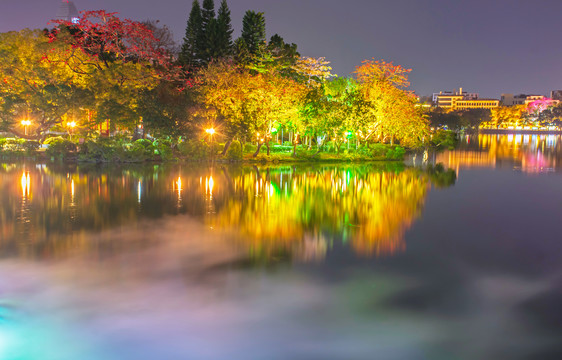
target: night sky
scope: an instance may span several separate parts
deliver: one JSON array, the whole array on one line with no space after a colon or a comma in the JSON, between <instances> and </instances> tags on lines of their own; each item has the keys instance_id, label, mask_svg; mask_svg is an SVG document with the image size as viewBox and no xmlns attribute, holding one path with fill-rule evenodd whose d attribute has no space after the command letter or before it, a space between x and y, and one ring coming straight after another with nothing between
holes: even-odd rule
<instances>
[{"instance_id":1,"label":"night sky","mask_svg":"<svg viewBox=\"0 0 562 360\"><path fill-rule=\"evenodd\" d=\"M265 12L268 37L278 32L286 41L298 43L300 54L313 57L323 56L332 62L334 72L341 76L349 75L362 60L373 57L390 61L413 69L411 76L412 87L419 95L427 95L440 90L451 90L460 86L470 92L479 92L481 96L498 98L502 92L548 94L551 89L562 89L562 0L474 0L468 1L432 0L229 0L236 37L240 34L242 15L248 9ZM119 12L122 16L137 20L156 19L169 26L178 41L182 38L192 0L74 0L78 10L95 10L102 9ZM42 28L56 13L61 0L0 0L0 32L29 28ZM218 8L220 0L214 0Z\"/></svg>"}]
</instances>

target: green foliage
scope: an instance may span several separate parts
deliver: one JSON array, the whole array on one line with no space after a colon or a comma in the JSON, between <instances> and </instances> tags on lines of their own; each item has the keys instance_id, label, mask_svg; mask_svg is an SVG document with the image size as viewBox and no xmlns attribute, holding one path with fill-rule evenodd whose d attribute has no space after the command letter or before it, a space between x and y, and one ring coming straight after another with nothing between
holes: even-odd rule
<instances>
[{"instance_id":1,"label":"green foliage","mask_svg":"<svg viewBox=\"0 0 562 360\"><path fill-rule=\"evenodd\" d=\"M291 153L293 150L293 146L289 144L291 143L285 142L288 144L286 145L277 145L277 144L270 146L270 152L273 153Z\"/></svg>"},{"instance_id":2,"label":"green foliage","mask_svg":"<svg viewBox=\"0 0 562 360\"><path fill-rule=\"evenodd\" d=\"M403 148L399 146L395 146L394 149L390 148L387 150L386 157L387 160L403 160L404 158L405 152L404 148Z\"/></svg>"},{"instance_id":3,"label":"green foliage","mask_svg":"<svg viewBox=\"0 0 562 360\"><path fill-rule=\"evenodd\" d=\"M156 139L152 144L154 149L153 153L159 156L161 160L172 160L174 157L172 149L172 141L169 139Z\"/></svg>"},{"instance_id":4,"label":"green foliage","mask_svg":"<svg viewBox=\"0 0 562 360\"><path fill-rule=\"evenodd\" d=\"M266 29L264 13L248 10L245 14L243 20L242 32L241 37L248 51L252 55L256 55L262 48L266 41Z\"/></svg>"},{"instance_id":5,"label":"green foliage","mask_svg":"<svg viewBox=\"0 0 562 360\"><path fill-rule=\"evenodd\" d=\"M256 145L253 143L246 143L244 147L244 152L247 153L254 153L257 149L257 145Z\"/></svg>"},{"instance_id":6,"label":"green foliage","mask_svg":"<svg viewBox=\"0 0 562 360\"><path fill-rule=\"evenodd\" d=\"M187 68L193 68L198 62L199 55L198 51L201 46L198 43L198 37L201 30L202 19L201 18L201 8L198 0L194 0L192 6L187 25L182 47L179 56L179 62Z\"/></svg>"},{"instance_id":7,"label":"green foliage","mask_svg":"<svg viewBox=\"0 0 562 360\"><path fill-rule=\"evenodd\" d=\"M196 161L201 161L206 160L211 158L211 150L209 145L206 141L193 139L182 142L178 145L178 149L181 155L183 155L187 160Z\"/></svg>"},{"instance_id":8,"label":"green foliage","mask_svg":"<svg viewBox=\"0 0 562 360\"><path fill-rule=\"evenodd\" d=\"M242 160L243 156L243 155L240 143L236 141L231 144L228 150L226 155L227 159L231 160L232 161L237 161Z\"/></svg>"},{"instance_id":9,"label":"green foliage","mask_svg":"<svg viewBox=\"0 0 562 360\"><path fill-rule=\"evenodd\" d=\"M137 139L133 144L129 146L125 146L125 151L122 153L117 152L118 156L119 154L123 160L127 160L133 162L140 162L149 160L153 160L155 157L155 152L156 148L150 140L144 139Z\"/></svg>"},{"instance_id":10,"label":"green foliage","mask_svg":"<svg viewBox=\"0 0 562 360\"><path fill-rule=\"evenodd\" d=\"M230 11L227 4L226 0L222 0L217 14L216 29L215 50L213 56L215 58L219 58L229 56L232 52L233 43L232 38L233 29L231 24L231 20Z\"/></svg>"},{"instance_id":11,"label":"green foliage","mask_svg":"<svg viewBox=\"0 0 562 360\"><path fill-rule=\"evenodd\" d=\"M27 154L32 154L36 152L40 147L41 145L39 141L33 140L28 140L23 143L23 147Z\"/></svg>"},{"instance_id":12,"label":"green foliage","mask_svg":"<svg viewBox=\"0 0 562 360\"><path fill-rule=\"evenodd\" d=\"M113 140L104 138L100 138L96 140L88 140L83 143L80 147L79 158L80 161L93 162L103 162L116 161L117 159L116 153L118 149Z\"/></svg>"},{"instance_id":13,"label":"green foliage","mask_svg":"<svg viewBox=\"0 0 562 360\"><path fill-rule=\"evenodd\" d=\"M43 142L44 145L49 145L52 143L50 142L64 140L64 138L60 136L56 136L58 137L52 137L46 138Z\"/></svg>"},{"instance_id":14,"label":"green foliage","mask_svg":"<svg viewBox=\"0 0 562 360\"><path fill-rule=\"evenodd\" d=\"M48 145L49 145L46 151L47 156L54 158L63 159L67 159L73 155L76 151L76 145L69 140L60 138L51 138Z\"/></svg>"},{"instance_id":15,"label":"green foliage","mask_svg":"<svg viewBox=\"0 0 562 360\"><path fill-rule=\"evenodd\" d=\"M431 140L431 144L437 148L441 148L454 149L454 148L458 142L458 138L456 133L450 130L437 130L433 135Z\"/></svg>"}]
</instances>

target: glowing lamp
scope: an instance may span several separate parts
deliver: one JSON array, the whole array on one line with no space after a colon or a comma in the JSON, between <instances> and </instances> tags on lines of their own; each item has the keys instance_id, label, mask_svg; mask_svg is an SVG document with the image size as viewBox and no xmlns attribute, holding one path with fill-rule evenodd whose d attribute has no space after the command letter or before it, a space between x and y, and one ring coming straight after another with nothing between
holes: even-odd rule
<instances>
[{"instance_id":1,"label":"glowing lamp","mask_svg":"<svg viewBox=\"0 0 562 360\"><path fill-rule=\"evenodd\" d=\"M215 129L214 128L210 128L205 130L207 134L208 133L209 135L213 135L215 133Z\"/></svg>"}]
</instances>

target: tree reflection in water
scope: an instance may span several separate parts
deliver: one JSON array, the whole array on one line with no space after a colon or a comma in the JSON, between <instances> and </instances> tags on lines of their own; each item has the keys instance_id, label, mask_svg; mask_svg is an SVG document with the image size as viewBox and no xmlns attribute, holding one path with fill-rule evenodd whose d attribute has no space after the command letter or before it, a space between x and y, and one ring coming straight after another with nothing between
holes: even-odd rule
<instances>
[{"instance_id":1,"label":"tree reflection in water","mask_svg":"<svg viewBox=\"0 0 562 360\"><path fill-rule=\"evenodd\" d=\"M234 235L236 245L247 250L252 259L269 262L279 256L307 261L322 259L335 242L342 242L359 254L366 256L390 255L405 249L404 234L420 214L431 180L443 187L454 183L454 173L439 171L423 172L417 169L404 168L399 164L342 165L259 167L197 167L160 165L111 167L20 164L0 164L0 236L1 255L34 258L52 258L80 252L93 256L100 256L153 242L165 241L165 228L160 239L146 239L116 243L94 235L106 230L145 225L147 218L158 218L168 215L186 214L207 225L210 231L224 231Z\"/></svg>"}]
</instances>

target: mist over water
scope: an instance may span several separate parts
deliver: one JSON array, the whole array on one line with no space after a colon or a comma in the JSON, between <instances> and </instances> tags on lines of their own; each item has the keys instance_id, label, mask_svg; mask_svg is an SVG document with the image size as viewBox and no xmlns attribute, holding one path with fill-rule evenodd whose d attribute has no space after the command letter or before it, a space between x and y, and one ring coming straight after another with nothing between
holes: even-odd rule
<instances>
[{"instance_id":1,"label":"mist over water","mask_svg":"<svg viewBox=\"0 0 562 360\"><path fill-rule=\"evenodd\" d=\"M561 355L562 246L558 236L562 195L558 170L559 146L547 138L525 142L484 135L464 141L460 149L430 156L430 162L441 162L458 174L456 181L446 172L438 174L398 164L286 166L278 167L200 167L180 165L114 166L31 164L0 164L0 353L2 359L392 359L488 359L558 359ZM538 164L527 159L546 159Z\"/></svg>"}]
</instances>

